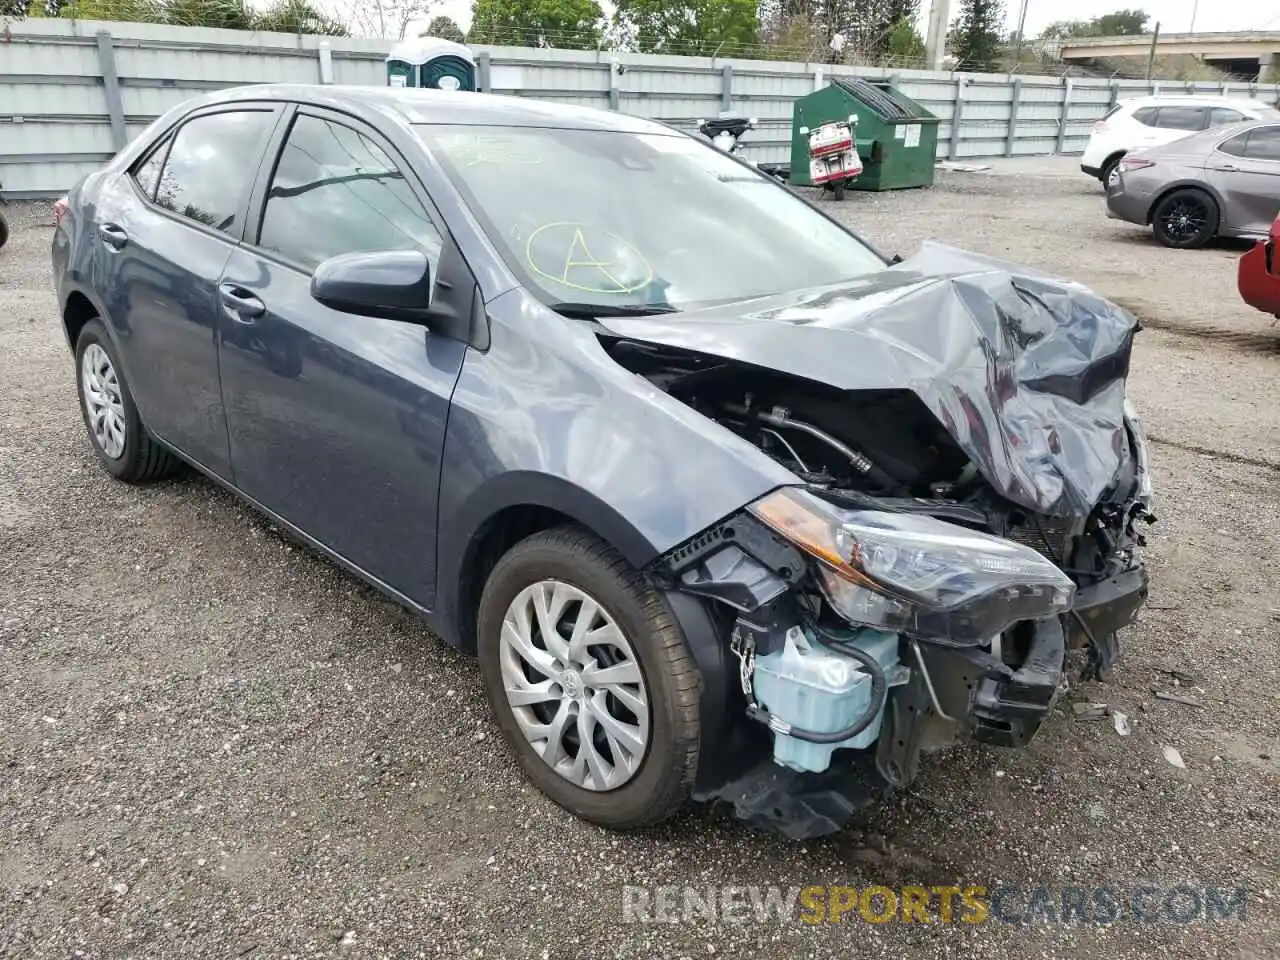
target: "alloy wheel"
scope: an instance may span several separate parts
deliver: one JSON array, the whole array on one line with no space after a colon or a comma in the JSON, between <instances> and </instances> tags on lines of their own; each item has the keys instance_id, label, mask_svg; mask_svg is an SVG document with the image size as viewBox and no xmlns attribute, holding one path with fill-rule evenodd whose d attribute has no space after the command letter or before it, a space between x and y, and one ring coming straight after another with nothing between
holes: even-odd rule
<instances>
[{"instance_id":1,"label":"alloy wheel","mask_svg":"<svg viewBox=\"0 0 1280 960\"><path fill-rule=\"evenodd\" d=\"M1163 214L1161 218L1166 236L1180 243L1189 241L1199 236L1206 226L1209 216L1208 208L1203 201L1190 196L1177 198Z\"/></svg>"},{"instance_id":2,"label":"alloy wheel","mask_svg":"<svg viewBox=\"0 0 1280 960\"><path fill-rule=\"evenodd\" d=\"M81 361L80 372L83 401L93 435L104 455L114 461L123 455L126 443L126 423L119 380L109 355L98 343L91 343L84 351Z\"/></svg>"},{"instance_id":3,"label":"alloy wheel","mask_svg":"<svg viewBox=\"0 0 1280 960\"><path fill-rule=\"evenodd\" d=\"M499 661L504 690L518 728L540 758L560 776L584 790L603 791L619 788L635 776L644 761L650 733L650 706L644 678L635 649L608 611L586 592L563 581L543 580L524 588L509 605L502 624Z\"/></svg>"}]
</instances>

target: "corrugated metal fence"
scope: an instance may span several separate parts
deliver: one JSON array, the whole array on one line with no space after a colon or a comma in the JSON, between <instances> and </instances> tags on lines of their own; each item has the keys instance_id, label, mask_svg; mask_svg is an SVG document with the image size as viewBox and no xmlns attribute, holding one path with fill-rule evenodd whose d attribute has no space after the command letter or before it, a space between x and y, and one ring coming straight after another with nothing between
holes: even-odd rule
<instances>
[{"instance_id":1,"label":"corrugated metal fence","mask_svg":"<svg viewBox=\"0 0 1280 960\"><path fill-rule=\"evenodd\" d=\"M939 158L960 159L1082 151L1093 123L1118 99L1150 92L1208 92L1277 101L1280 87L1239 84L1122 81L835 67L813 64L481 46L477 48L481 86L494 92L620 110L695 129L698 120L727 110L759 118L760 126L743 141L751 158L764 163L788 161L792 101L842 74L890 79L940 118ZM8 196L56 195L105 160L167 108L207 90L247 83L293 81L382 86L387 42L126 23L37 19L11 24L8 39L0 33L0 183Z\"/></svg>"}]
</instances>

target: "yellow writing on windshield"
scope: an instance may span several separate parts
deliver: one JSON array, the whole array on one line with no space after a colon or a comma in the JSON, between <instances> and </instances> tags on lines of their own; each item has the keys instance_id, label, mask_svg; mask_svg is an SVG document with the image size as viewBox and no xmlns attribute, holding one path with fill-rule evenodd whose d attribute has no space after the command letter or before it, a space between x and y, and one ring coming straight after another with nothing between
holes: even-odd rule
<instances>
[{"instance_id":1,"label":"yellow writing on windshield","mask_svg":"<svg viewBox=\"0 0 1280 960\"><path fill-rule=\"evenodd\" d=\"M646 258L629 242L613 234L587 224L566 221L546 224L533 231L526 242L526 261L535 274L554 283L579 291L598 294L621 294L635 292L652 282L654 273Z\"/></svg>"}]
</instances>

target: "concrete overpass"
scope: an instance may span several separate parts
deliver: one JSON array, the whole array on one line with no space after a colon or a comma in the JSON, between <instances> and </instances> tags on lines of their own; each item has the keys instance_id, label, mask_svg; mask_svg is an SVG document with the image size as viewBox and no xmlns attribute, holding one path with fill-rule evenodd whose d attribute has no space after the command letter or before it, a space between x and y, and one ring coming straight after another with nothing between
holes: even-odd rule
<instances>
[{"instance_id":1,"label":"concrete overpass","mask_svg":"<svg viewBox=\"0 0 1280 960\"><path fill-rule=\"evenodd\" d=\"M1157 57L1191 55L1220 70L1251 79L1258 79L1272 72L1280 72L1280 31L1270 32L1243 32L1160 34L1156 50ZM1060 58L1067 62L1081 62L1114 58L1145 58L1150 49L1152 36L1145 35L1081 38L1061 41Z\"/></svg>"}]
</instances>

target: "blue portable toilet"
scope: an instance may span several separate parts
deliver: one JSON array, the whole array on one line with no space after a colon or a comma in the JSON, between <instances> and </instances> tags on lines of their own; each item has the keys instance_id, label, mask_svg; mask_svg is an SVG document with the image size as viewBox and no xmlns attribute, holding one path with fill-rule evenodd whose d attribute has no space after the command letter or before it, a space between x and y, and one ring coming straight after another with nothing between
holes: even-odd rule
<instances>
[{"instance_id":1,"label":"blue portable toilet","mask_svg":"<svg viewBox=\"0 0 1280 960\"><path fill-rule=\"evenodd\" d=\"M395 87L418 87L448 90L477 91L475 57L467 46L437 37L421 37L403 41L395 45L386 59L388 85Z\"/></svg>"}]
</instances>

